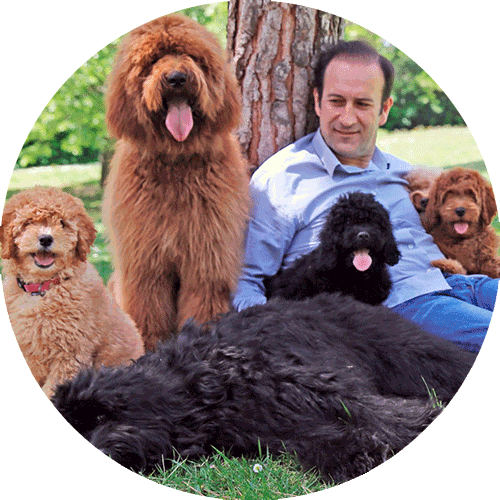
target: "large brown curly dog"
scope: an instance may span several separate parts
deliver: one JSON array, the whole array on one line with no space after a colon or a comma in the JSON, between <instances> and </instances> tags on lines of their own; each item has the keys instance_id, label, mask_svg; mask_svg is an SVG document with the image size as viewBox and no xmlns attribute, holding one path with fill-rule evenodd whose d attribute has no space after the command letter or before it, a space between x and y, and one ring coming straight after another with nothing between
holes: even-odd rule
<instances>
[{"instance_id":1,"label":"large brown curly dog","mask_svg":"<svg viewBox=\"0 0 500 500\"><path fill-rule=\"evenodd\" d=\"M105 191L103 213L109 232L115 268L112 287L123 308L132 316L141 332L147 349L154 349L158 340L174 332L191 317L200 324L228 311L231 293L235 288L240 270L244 232L249 211L248 172L238 144L231 132L239 122L240 108L237 86L215 37L194 21L178 15L171 15L153 21L132 31L120 47L110 79L107 97L107 123L112 135L119 138Z\"/></svg>"},{"instance_id":2,"label":"large brown curly dog","mask_svg":"<svg viewBox=\"0 0 500 500\"><path fill-rule=\"evenodd\" d=\"M80 200L58 189L37 187L14 195L6 204L0 229L0 240L2 247L4 293L11 324L22 352L35 378L47 395L51 395L56 385L73 377L81 368L126 364L144 354L141 337L130 318L119 308L87 257L96 234L93 223Z\"/></svg>"},{"instance_id":3,"label":"large brown curly dog","mask_svg":"<svg viewBox=\"0 0 500 500\"><path fill-rule=\"evenodd\" d=\"M484 274L494 278L500 277L500 260L498 253L500 239L490 225L497 211L492 186L475 170L456 167L441 174L433 183L429 192L429 199L422 217L422 222L425 228L433 237L435 242L447 258L432 262L432 264L446 272L468 274Z\"/></svg>"}]
</instances>

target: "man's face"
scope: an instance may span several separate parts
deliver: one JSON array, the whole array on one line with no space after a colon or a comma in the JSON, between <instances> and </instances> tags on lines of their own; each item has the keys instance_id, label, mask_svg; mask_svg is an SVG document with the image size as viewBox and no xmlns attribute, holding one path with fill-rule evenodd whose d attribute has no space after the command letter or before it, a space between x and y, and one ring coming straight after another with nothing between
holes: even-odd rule
<instances>
[{"instance_id":1,"label":"man's face","mask_svg":"<svg viewBox=\"0 0 500 500\"><path fill-rule=\"evenodd\" d=\"M320 131L326 143L333 151L341 163L366 168L374 152L378 127L386 123L388 114L393 102L392 98L388 98L382 106L382 94L384 82L384 78L382 70L377 62L368 62L361 59L340 57L332 60L327 66L324 77L323 93L320 100L318 90L314 88L315 109L320 121Z\"/></svg>"}]
</instances>

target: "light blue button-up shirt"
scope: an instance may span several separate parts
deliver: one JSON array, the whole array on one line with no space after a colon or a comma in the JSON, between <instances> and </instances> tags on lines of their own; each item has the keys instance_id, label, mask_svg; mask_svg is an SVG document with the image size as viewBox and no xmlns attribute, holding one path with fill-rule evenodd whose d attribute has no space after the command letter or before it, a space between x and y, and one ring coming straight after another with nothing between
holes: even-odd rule
<instances>
[{"instance_id":1,"label":"light blue button-up shirt","mask_svg":"<svg viewBox=\"0 0 500 500\"><path fill-rule=\"evenodd\" d=\"M391 155L382 152L377 148L367 168L342 165L324 141L318 130L283 149L270 158L254 173L250 185L250 191L253 201L253 215L247 230L246 241L245 262L234 300L234 306L238 310L266 302L263 281L263 277L275 275L280 267L288 267L296 259L314 249L319 244L319 235L331 207L340 195L355 191L372 193L389 212L395 237L402 257L397 265L389 268L393 282L393 290L384 304L390 307L427 293L450 289L440 270L431 266L430 261L444 257L429 235L425 231L405 189L406 181L402 178L413 166Z\"/></svg>"}]
</instances>

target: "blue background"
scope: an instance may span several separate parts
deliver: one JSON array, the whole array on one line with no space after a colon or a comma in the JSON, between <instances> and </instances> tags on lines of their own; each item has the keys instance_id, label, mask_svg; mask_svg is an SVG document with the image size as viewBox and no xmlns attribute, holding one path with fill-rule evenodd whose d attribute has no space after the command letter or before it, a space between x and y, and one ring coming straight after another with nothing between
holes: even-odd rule
<instances>
[{"instance_id":1,"label":"blue background","mask_svg":"<svg viewBox=\"0 0 500 500\"><path fill-rule=\"evenodd\" d=\"M24 2L2 6L1 76L2 164L0 171L0 193L5 193L15 160L31 127L52 95L79 66L107 43L138 25L169 12L173 8L169 2L153 0L136 4L126 0L89 0L74 4L57 0L48 0L29 6ZM472 1L467 10L446 0L422 0L412 3L393 0L342 2L303 0L308 6L320 8L354 21L384 37L409 55L429 73L445 91L461 113L475 137L488 167L495 188L500 185L500 176L497 165L499 104L498 97L498 48L496 6L485 0ZM2 490L17 498L42 497L81 499L92 498L165 498L186 499L187 494L168 489L141 478L109 460L93 448L65 423L34 382L17 347L2 300L0 307L2 404L1 419ZM500 316L497 312L478 361L458 394L440 418L413 443L395 458L367 474L339 487L315 494L315 498L403 498L407 500L422 498L492 498L497 488L499 434L498 427L499 335ZM193 0L175 2L175 9L193 6Z\"/></svg>"}]
</instances>

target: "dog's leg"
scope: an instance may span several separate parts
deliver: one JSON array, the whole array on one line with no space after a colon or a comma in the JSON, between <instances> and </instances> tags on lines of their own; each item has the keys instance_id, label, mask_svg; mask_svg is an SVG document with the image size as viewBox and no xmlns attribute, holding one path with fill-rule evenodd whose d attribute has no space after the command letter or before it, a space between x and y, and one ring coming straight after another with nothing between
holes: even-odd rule
<instances>
[{"instance_id":1,"label":"dog's leg","mask_svg":"<svg viewBox=\"0 0 500 500\"><path fill-rule=\"evenodd\" d=\"M495 255L491 255L489 259L485 259L481 264L479 269L478 274L483 274L488 276L492 278L500 278L500 257Z\"/></svg>"},{"instance_id":2,"label":"dog's leg","mask_svg":"<svg viewBox=\"0 0 500 500\"><path fill-rule=\"evenodd\" d=\"M216 318L220 315L229 311L230 303L230 290L229 285L220 284L220 285L210 282L191 284L186 284L181 281L181 285L178 302L178 312L177 321L179 329L185 324L187 320L192 319L199 324L202 324Z\"/></svg>"},{"instance_id":3,"label":"dog's leg","mask_svg":"<svg viewBox=\"0 0 500 500\"><path fill-rule=\"evenodd\" d=\"M148 271L141 274L137 272L137 279L126 278L122 280L122 293L124 309L134 321L142 337L146 351L155 349L158 341L166 339L177 331L176 319L176 306L177 286L174 274L160 274L153 277Z\"/></svg>"},{"instance_id":4,"label":"dog's leg","mask_svg":"<svg viewBox=\"0 0 500 500\"><path fill-rule=\"evenodd\" d=\"M431 262L434 267L441 269L441 271L451 274L461 274L466 275L467 271L461 263L456 260L452 259L439 259Z\"/></svg>"}]
</instances>

